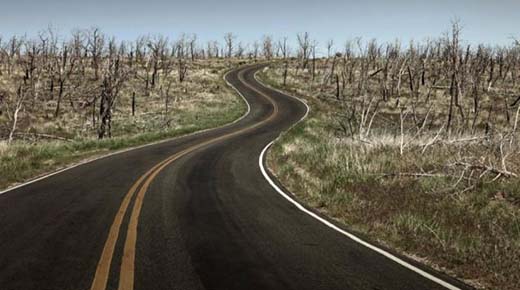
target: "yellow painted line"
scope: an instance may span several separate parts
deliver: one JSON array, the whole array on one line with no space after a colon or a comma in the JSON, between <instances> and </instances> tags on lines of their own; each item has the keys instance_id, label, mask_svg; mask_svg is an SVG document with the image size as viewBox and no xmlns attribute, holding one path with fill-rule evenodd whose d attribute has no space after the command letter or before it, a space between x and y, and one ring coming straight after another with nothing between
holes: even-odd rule
<instances>
[{"instance_id":1,"label":"yellow painted line","mask_svg":"<svg viewBox=\"0 0 520 290\"><path fill-rule=\"evenodd\" d=\"M138 179L127 193L117 213L109 232L101 257L99 261L91 288L91 290L105 290L110 272L110 267L123 219L132 198L139 187L140 184L143 184L137 195L132 211L126 237L121 266L118 290L132 290L134 283L135 261L135 247L137 239L137 232L138 222L145 194L149 186L155 177L168 165L181 157L202 147L231 137L251 130L268 122L274 118L278 113L278 107L271 97L260 91L244 81L243 75L245 70L241 70L238 74L238 78L240 82L249 88L267 99L273 106L273 111L270 116L266 119L249 127L211 139L188 148L178 153L173 155L157 164Z\"/></svg>"},{"instance_id":2,"label":"yellow painted line","mask_svg":"<svg viewBox=\"0 0 520 290\"><path fill-rule=\"evenodd\" d=\"M156 165L151 169L139 178L137 182L135 182L125 196L112 224L100 258L98 264L92 285L90 289L93 290L104 290L107 283L112 259L115 247L119 234L120 229L123 219L134 193L145 178L166 160Z\"/></svg>"},{"instance_id":3,"label":"yellow painted line","mask_svg":"<svg viewBox=\"0 0 520 290\"><path fill-rule=\"evenodd\" d=\"M137 195L132 212L126 238L120 273L118 290L132 290L134 285L135 261L135 256L138 226L139 218L143 203L144 197L150 184L157 175L161 171L172 162L202 147L231 137L253 129L268 122L278 114L278 107L270 97L246 83L242 76L244 71L240 71L238 76L240 81L253 90L268 99L273 105L273 111L267 119L252 126L209 140L186 149L176 154L170 159L165 162L151 174L144 183Z\"/></svg>"}]
</instances>

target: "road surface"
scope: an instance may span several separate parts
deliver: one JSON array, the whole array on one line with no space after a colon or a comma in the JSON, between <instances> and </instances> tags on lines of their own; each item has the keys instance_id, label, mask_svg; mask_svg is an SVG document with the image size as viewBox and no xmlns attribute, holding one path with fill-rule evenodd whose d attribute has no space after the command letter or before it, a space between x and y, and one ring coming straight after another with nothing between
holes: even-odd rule
<instances>
[{"instance_id":1,"label":"road surface","mask_svg":"<svg viewBox=\"0 0 520 290\"><path fill-rule=\"evenodd\" d=\"M307 108L301 101L265 87L255 80L254 73L264 65L255 65L235 69L224 77L249 102L250 112L237 122L227 126L136 149L97 160L4 193L0 197L0 290L39 290L118 289L122 290L195 289L312 289L397 289L467 289L460 282L397 256L396 261L348 237L307 213L279 193L264 176L259 165L259 156L269 143L305 115Z\"/></svg>"}]
</instances>

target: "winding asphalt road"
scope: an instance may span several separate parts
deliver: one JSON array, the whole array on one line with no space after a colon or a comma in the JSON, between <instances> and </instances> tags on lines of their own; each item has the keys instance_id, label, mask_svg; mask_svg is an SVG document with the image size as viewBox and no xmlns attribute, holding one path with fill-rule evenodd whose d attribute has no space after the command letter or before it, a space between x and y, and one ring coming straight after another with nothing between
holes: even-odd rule
<instances>
[{"instance_id":1,"label":"winding asphalt road","mask_svg":"<svg viewBox=\"0 0 520 290\"><path fill-rule=\"evenodd\" d=\"M97 160L4 193L0 197L0 289L6 290L141 289L242 289L312 289L467 289L464 284L385 250L378 252L332 228L311 211L290 202L265 177L259 165L259 157L264 148L281 133L303 117L308 109L302 102L263 86L255 80L254 73L264 65L237 68L224 77L249 102L250 112L237 122L227 126L136 149Z\"/></svg>"}]
</instances>

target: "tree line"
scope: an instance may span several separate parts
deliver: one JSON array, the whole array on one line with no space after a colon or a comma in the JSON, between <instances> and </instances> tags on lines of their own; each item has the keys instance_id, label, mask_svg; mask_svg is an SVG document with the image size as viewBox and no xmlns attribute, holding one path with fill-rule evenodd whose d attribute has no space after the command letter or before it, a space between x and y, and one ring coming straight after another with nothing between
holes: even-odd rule
<instances>
[{"instance_id":1,"label":"tree line","mask_svg":"<svg viewBox=\"0 0 520 290\"><path fill-rule=\"evenodd\" d=\"M288 68L294 79L304 80L309 92L317 92L317 100L329 104L331 118L335 120L336 129L340 136L371 146L397 139L399 153L402 157L406 151L425 155L436 146L440 146L451 152L454 161L444 166L449 176L457 174L457 181L470 180L478 182L481 178L488 177L493 180L518 176L518 169L514 159L520 151L518 128L520 116L520 43L513 39L510 45L494 46L479 44L475 45L466 43L461 38L461 26L456 20L447 32L440 37L404 45L400 42L379 43L375 40L364 41L359 38L348 41L337 50L332 40L325 44L326 58L315 58L316 44L306 33L297 35L296 57L280 66L284 86L291 87L287 80ZM467 148L481 148L472 153ZM421 176L429 174L422 173L412 173Z\"/></svg>"},{"instance_id":2,"label":"tree line","mask_svg":"<svg viewBox=\"0 0 520 290\"><path fill-rule=\"evenodd\" d=\"M183 34L172 40L160 35L138 37L135 41L118 41L96 28L73 31L69 37L61 38L52 28L43 31L33 38L14 36L8 39L0 39L0 77L4 83L0 88L0 117L2 121L2 137L11 142L16 136L20 114L29 112L50 101L53 107L53 118L59 118L66 102L68 110L90 110L91 126L96 129L98 138L110 137L113 111L117 99L125 85L130 81L139 83L145 96L155 89L164 97L167 109L174 75L177 83L182 83L189 74L191 64L199 59L228 58L278 60L283 64L283 84L286 85L290 67L295 66L295 74L308 74L312 82L322 86L335 85L334 96L344 106L342 126L345 132L361 134L368 131L381 103L391 102L403 110L403 115L412 119L416 128L435 125L434 121L442 115L444 131L461 133L482 131L491 132L498 121L513 127L516 131L520 98L515 90L518 80L520 57L518 42L508 47L497 47L464 45L460 38L460 25L454 23L451 31L439 38L422 42L412 42L406 47L399 42L380 44L375 40L365 41L359 39L349 40L338 50L332 40L321 45L306 32L297 34L293 43L288 36L275 40L269 34L252 43L242 43L234 33L226 33L220 41L199 41L196 34ZM448 101L440 104L446 108L438 109L439 103L434 101L439 93L445 94ZM424 107L429 108L432 114L418 114ZM157 88L160 79L166 81ZM349 94L356 98L348 98Z\"/></svg>"},{"instance_id":3,"label":"tree line","mask_svg":"<svg viewBox=\"0 0 520 290\"><path fill-rule=\"evenodd\" d=\"M190 66L199 59L228 58L240 58L256 60L260 58L272 59L275 55L275 44L270 36L264 36L261 42L255 42L251 45L243 45L232 32L225 34L221 41L199 42L196 34L182 34L174 40L161 35L143 36L133 41L117 41L114 37L110 37L97 28L73 31L69 37L64 38L59 36L54 29L50 28L39 33L34 38L14 36L7 39L0 37L0 79L3 83L0 87L0 138L5 139L10 143L22 132L18 132L21 115L30 116L32 112L41 110L43 106L52 106L53 114L48 119L57 119L62 115L65 103L67 111L82 112L90 111L90 124L96 131L98 138L111 137L112 118L116 101L124 89L130 82L139 84L140 89L137 93L147 96L152 91L157 91L165 100L165 106L168 111L171 88L176 84L183 84L190 72ZM135 90L133 96L132 114L135 114ZM30 118L26 118L25 122L31 122Z\"/></svg>"}]
</instances>

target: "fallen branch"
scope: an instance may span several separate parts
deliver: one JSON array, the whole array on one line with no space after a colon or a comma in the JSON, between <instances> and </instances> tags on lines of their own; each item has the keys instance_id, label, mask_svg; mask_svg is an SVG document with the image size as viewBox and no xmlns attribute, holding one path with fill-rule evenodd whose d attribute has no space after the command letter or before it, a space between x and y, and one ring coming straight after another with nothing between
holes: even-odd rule
<instances>
[{"instance_id":1,"label":"fallen branch","mask_svg":"<svg viewBox=\"0 0 520 290\"><path fill-rule=\"evenodd\" d=\"M508 178L513 177L519 177L516 173L505 170L501 170L491 166L480 164L472 164L464 162L455 162L455 163L448 165L451 166L463 166L468 169L477 169L482 171L485 173L490 172L496 174L498 177L494 177L496 178L500 177L501 176Z\"/></svg>"},{"instance_id":2,"label":"fallen branch","mask_svg":"<svg viewBox=\"0 0 520 290\"><path fill-rule=\"evenodd\" d=\"M383 173L379 174L372 174L382 177L443 177L456 178L460 178L457 176L449 175L445 174L425 173Z\"/></svg>"},{"instance_id":3,"label":"fallen branch","mask_svg":"<svg viewBox=\"0 0 520 290\"><path fill-rule=\"evenodd\" d=\"M441 133L444 128L444 124L443 126L441 126L435 137L429 143L425 144L421 152L423 154L424 154L428 147L434 144L440 136Z\"/></svg>"},{"instance_id":4,"label":"fallen branch","mask_svg":"<svg viewBox=\"0 0 520 290\"><path fill-rule=\"evenodd\" d=\"M74 140L63 137L48 134L36 133L29 133L17 132L13 134L16 136L30 136L38 138L51 139L69 142L71 142Z\"/></svg>"},{"instance_id":5,"label":"fallen branch","mask_svg":"<svg viewBox=\"0 0 520 290\"><path fill-rule=\"evenodd\" d=\"M479 140L485 139L488 137L486 136L480 136L476 137L464 138L459 139L449 140L444 142L444 143L449 144L459 143L466 142L478 141Z\"/></svg>"}]
</instances>

